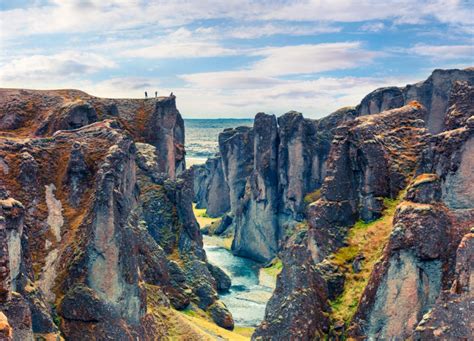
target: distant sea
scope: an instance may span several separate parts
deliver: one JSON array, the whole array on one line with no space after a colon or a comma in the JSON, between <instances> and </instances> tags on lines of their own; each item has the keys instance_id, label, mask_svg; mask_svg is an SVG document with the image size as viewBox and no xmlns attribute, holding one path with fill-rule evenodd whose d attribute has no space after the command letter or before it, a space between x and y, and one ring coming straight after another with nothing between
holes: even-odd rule
<instances>
[{"instance_id":1,"label":"distant sea","mask_svg":"<svg viewBox=\"0 0 474 341\"><path fill-rule=\"evenodd\" d=\"M253 119L184 119L185 129L186 164L188 168L194 164L204 164L208 157L214 156L218 151L218 135L226 128L234 128L240 126L253 126Z\"/></svg>"}]
</instances>

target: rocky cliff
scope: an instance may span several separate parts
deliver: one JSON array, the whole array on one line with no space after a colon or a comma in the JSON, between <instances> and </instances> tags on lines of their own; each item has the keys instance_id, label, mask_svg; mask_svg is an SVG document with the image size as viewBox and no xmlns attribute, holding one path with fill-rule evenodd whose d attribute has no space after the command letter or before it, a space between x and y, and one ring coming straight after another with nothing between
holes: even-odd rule
<instances>
[{"instance_id":1,"label":"rocky cliff","mask_svg":"<svg viewBox=\"0 0 474 341\"><path fill-rule=\"evenodd\" d=\"M462 70L455 69L451 70L443 70L439 69L435 70L427 80L400 88L396 87L381 88L376 90L365 97L357 108L360 115L368 115L403 106L414 100L418 101L421 104L431 113L426 122L429 132L435 134L443 131L446 127L445 114L449 106L451 91L456 81L464 81L472 84L474 81L474 70L470 68Z\"/></svg>"},{"instance_id":2,"label":"rocky cliff","mask_svg":"<svg viewBox=\"0 0 474 341\"><path fill-rule=\"evenodd\" d=\"M204 165L193 165L194 181L194 188L196 207L197 209L206 208L207 216L214 217L219 217L226 213L230 210L230 203L229 188L224 177L222 162L222 158L218 155L216 157L208 159Z\"/></svg>"},{"instance_id":3,"label":"rocky cliff","mask_svg":"<svg viewBox=\"0 0 474 341\"><path fill-rule=\"evenodd\" d=\"M318 214L324 217L336 213L328 201L345 202L336 212L346 212L334 219L344 220L344 226L352 225L360 216L365 222L381 217L383 197L394 197L399 190L405 187L408 170L412 172L420 150L411 151L404 159L387 158L384 153L394 153L398 139L397 132L404 129L396 126L384 127L385 131L397 129L387 140L387 149L379 150L368 142L359 152L359 156L351 155L348 160L330 159L330 152L340 155L344 148L350 148L352 153L356 152L345 134L351 129L340 127L360 116L369 116L417 102L426 112L416 118L425 121L428 133L436 133L453 125L453 119L445 119L447 110L452 110L448 117L457 117L456 108L452 109L454 96L463 96L455 82L474 82L474 73L472 69L460 70L437 70L425 81L401 88L395 87L378 89L365 97L357 107L341 109L320 120L305 119L300 113L290 112L275 120L262 113L256 115L253 128L241 127L224 131L219 138L221 168L217 161L209 160L205 170L199 172L200 176L195 178L195 188L199 191L198 204L203 208L208 207L205 198L218 196L227 204L226 186L210 187L211 179L216 178L222 183L221 170L229 190L230 206L227 217L233 221L229 230L234 232L233 251L239 255L265 262L275 257L285 236L298 229L305 220L314 220ZM326 187L344 187L346 191L327 190L326 212L305 214L307 206L321 196L323 183L326 178L331 180L326 183ZM359 164L357 170L344 170L337 164L349 161ZM210 210L214 216L223 215L225 204L216 209L211 205ZM374 179L373 172L384 172L384 177ZM416 141L406 141L408 145ZM346 196L343 200L338 195ZM333 163L329 168L328 161ZM333 223L329 218L328 225Z\"/></svg>"},{"instance_id":4,"label":"rocky cliff","mask_svg":"<svg viewBox=\"0 0 474 341\"><path fill-rule=\"evenodd\" d=\"M290 112L278 118L260 113L255 117L254 127L230 129L220 134L219 143L225 181L229 186L230 208L225 220L233 220L227 230L235 234L232 248L236 254L265 262L278 255L285 265L277 283L277 287L268 305L265 319L254 335L254 339L290 338L341 337L403 339L413 337L428 339L433 335L470 337L466 320L459 322L458 332L446 326L458 316L462 317L470 292L460 277L465 279L470 270L469 259L471 251L468 233L472 223L472 184L466 179L473 179L471 136L472 126L474 69L461 70L435 70L427 80L413 85L378 89L365 97L357 107L342 109L320 120L305 119L300 113ZM439 309L443 304L450 307L448 312ZM463 263L456 266L456 257ZM451 289L453 285L464 289Z\"/></svg>"},{"instance_id":5,"label":"rocky cliff","mask_svg":"<svg viewBox=\"0 0 474 341\"><path fill-rule=\"evenodd\" d=\"M184 126L173 97L144 100L121 100L101 99L73 90L49 91L7 90L0 90L0 278L2 333L13 340L31 340L35 337L55 338L60 335L68 339L112 339L129 340L174 337L172 310L195 306L208 312L217 324L229 329L233 328L232 316L218 298L217 291L222 289L220 270L207 263L200 232L191 208L193 195L192 173L184 170Z\"/></svg>"},{"instance_id":6,"label":"rocky cliff","mask_svg":"<svg viewBox=\"0 0 474 341\"><path fill-rule=\"evenodd\" d=\"M320 120L311 120L303 118L302 113L290 112L277 119L273 115L257 114L252 128L242 127L226 130L219 135L219 144L220 154L215 158L209 159L205 165L194 167L196 176L194 182L196 194L195 200L199 208L207 208L208 215L215 216L226 214L225 225L219 232L231 231L234 236L232 248L235 254L264 262L268 261L275 257L279 249L279 245L287 230L294 230L304 220L305 196L320 187L326 174L326 163L333 135L332 129L342 122L353 119L357 114L354 108L344 108Z\"/></svg>"},{"instance_id":7,"label":"rocky cliff","mask_svg":"<svg viewBox=\"0 0 474 341\"><path fill-rule=\"evenodd\" d=\"M425 107L418 102L412 102L402 108L386 110L398 106L396 98L397 88L379 90L368 96L383 94L380 108L341 125L336 130L326 165L327 171L318 199L309 205L306 212L309 228L289 239L280 254L284 265L264 320L253 336L254 339L271 339L275 333L284 339L298 334L304 339L323 337L338 338L349 336L359 339L472 339L472 309L468 302L473 293L468 279L472 274L472 235L474 201L473 188L472 112L474 95L472 84L472 70L436 71L427 81L417 84L414 88L424 88L430 83L437 84L427 93L436 93L436 105ZM442 131L434 135L431 123L438 120L442 108ZM358 110L363 110L365 98ZM461 80L452 79L453 74Z\"/></svg>"}]
</instances>

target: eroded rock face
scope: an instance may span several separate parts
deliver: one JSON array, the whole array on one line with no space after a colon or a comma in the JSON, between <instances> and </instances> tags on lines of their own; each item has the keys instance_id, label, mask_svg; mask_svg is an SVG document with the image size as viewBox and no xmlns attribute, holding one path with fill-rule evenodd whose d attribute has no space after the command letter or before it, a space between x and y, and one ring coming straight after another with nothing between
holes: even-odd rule
<instances>
[{"instance_id":1,"label":"eroded rock face","mask_svg":"<svg viewBox=\"0 0 474 341\"><path fill-rule=\"evenodd\" d=\"M147 101L98 99L75 91L42 92L26 91L19 100L17 90L2 90L21 125L21 132L14 130L2 131L0 141L1 173L0 182L1 250L0 292L2 296L2 308L13 331L13 340L30 340L36 334L51 338L60 334L68 339L102 339L109 338L125 340L152 339L156 335L167 335L167 324L159 319L157 307L183 309L192 303L206 310L211 313L216 322L229 329L233 328L232 316L218 299L217 291L226 286L222 278L218 284L209 269L198 226L192 211L192 173L184 171L183 124L172 97ZM51 114L42 133L47 137L36 137L39 121L59 107L61 115ZM21 104L21 99L39 104L35 115ZM80 119L94 109L98 122L93 123ZM86 105L68 104L72 96L81 98ZM79 126L62 127L70 119ZM9 138L11 133L20 134L14 139ZM6 108L0 105L0 117ZM6 104L3 96L0 104Z\"/></svg>"},{"instance_id":2,"label":"eroded rock face","mask_svg":"<svg viewBox=\"0 0 474 341\"><path fill-rule=\"evenodd\" d=\"M472 276L474 269L474 234L472 231L465 235L458 247L456 258L456 277L450 290L443 291L440 295L434 307L425 315L416 328L413 335L415 340L452 339L464 339L468 340L473 338L473 331L472 327L474 310L472 306L472 293L473 291Z\"/></svg>"},{"instance_id":3,"label":"eroded rock face","mask_svg":"<svg viewBox=\"0 0 474 341\"><path fill-rule=\"evenodd\" d=\"M24 228L24 206L18 201L12 198L8 198L0 201L0 265L1 269L0 274L0 307L4 319L2 328L2 332L7 340L33 340L32 319L32 313L28 302L23 295L15 291L25 292L23 290L24 283L22 278L25 274L27 265L26 253L22 248L22 243Z\"/></svg>"},{"instance_id":4,"label":"eroded rock face","mask_svg":"<svg viewBox=\"0 0 474 341\"><path fill-rule=\"evenodd\" d=\"M314 248L314 235L310 232L300 232L291 238L286 245L285 250L281 253L283 265L283 269L278 278L277 285L273 295L267 305L265 313L265 319L252 335L252 340L295 339L307 340L322 337L329 332L329 321L327 314L330 308L327 302L328 294L326 284L314 265L321 260L317 252Z\"/></svg>"},{"instance_id":5,"label":"eroded rock face","mask_svg":"<svg viewBox=\"0 0 474 341\"><path fill-rule=\"evenodd\" d=\"M32 90L0 89L0 128L6 135L18 137L49 136L60 130L74 130L104 119L114 119L133 137L134 141L148 143L157 147L157 163L160 171L174 177L185 169L184 150L184 122L176 106L176 101L174 96L143 100L97 98L76 90L44 91Z\"/></svg>"},{"instance_id":6,"label":"eroded rock face","mask_svg":"<svg viewBox=\"0 0 474 341\"><path fill-rule=\"evenodd\" d=\"M254 153L253 168L251 174L246 180L245 193L240 201L234 218L235 232L232 248L235 254L255 259L259 261L268 261L276 255L279 237L278 218L278 183L277 160L278 142L277 125L275 116L260 113L256 116L253 129Z\"/></svg>"},{"instance_id":7,"label":"eroded rock face","mask_svg":"<svg viewBox=\"0 0 474 341\"><path fill-rule=\"evenodd\" d=\"M393 109L377 115L363 116L339 127L336 133L328 160L328 169L327 176L321 190L321 198L309 206L307 213L308 221L311 227L319 232L319 246L328 253L340 246L345 234L346 228L354 223L359 218L366 221L370 221L380 217L383 207L383 197L395 198L398 192L406 186L407 178L416 167L417 159L421 153L426 135L423 119L427 113L424 109L415 105L411 105L398 109Z\"/></svg>"},{"instance_id":8,"label":"eroded rock face","mask_svg":"<svg viewBox=\"0 0 474 341\"><path fill-rule=\"evenodd\" d=\"M474 115L474 86L468 82L464 81L456 81L453 85L449 99L448 108L445 119L445 124L446 130L450 130L458 128L467 124L467 120Z\"/></svg>"},{"instance_id":9,"label":"eroded rock face","mask_svg":"<svg viewBox=\"0 0 474 341\"><path fill-rule=\"evenodd\" d=\"M470 228L474 222L474 208L470 193L472 186L467 179L472 179L474 175L472 168L471 149L473 129L467 119L463 126L430 137L418 171L419 175L409 187L404 201L399 205L393 224L393 229L389 243L385 249L382 261L376 265L360 302L352 323L351 334L356 337L365 336L383 338L413 338L417 340L472 338L471 310L468 296L472 298L472 290L467 279L472 267L472 248ZM460 112L458 116L463 117L464 112ZM464 106L464 110L470 110L468 106Z\"/></svg>"},{"instance_id":10,"label":"eroded rock face","mask_svg":"<svg viewBox=\"0 0 474 341\"><path fill-rule=\"evenodd\" d=\"M443 275L442 269L448 265L450 257L449 251L445 249L445 244L449 239L449 228L450 224L447 209L438 201L432 200L429 204L410 201L402 202L398 208L393 224L393 231L388 245L384 253L384 258L375 268L365 292L360 301L353 323L360 329L356 335L378 338L408 338L422 317L434 304L442 287ZM439 187L438 179L434 179L430 182L432 191ZM413 200L417 199L421 196L415 196Z\"/></svg>"},{"instance_id":11,"label":"eroded rock face","mask_svg":"<svg viewBox=\"0 0 474 341\"><path fill-rule=\"evenodd\" d=\"M53 111L41 125L36 132L37 135L50 135L56 131L61 130L70 130L79 128L97 121L98 119L96 110L88 103L81 100L78 100L70 103L67 103L55 111Z\"/></svg>"},{"instance_id":12,"label":"eroded rock face","mask_svg":"<svg viewBox=\"0 0 474 341\"><path fill-rule=\"evenodd\" d=\"M231 213L235 214L240 202L244 195L247 179L251 173L254 155L253 152L253 132L251 128L247 127L240 127L233 129L227 129L219 135L219 146L222 162L224 172L224 176L229 188L229 193Z\"/></svg>"},{"instance_id":13,"label":"eroded rock face","mask_svg":"<svg viewBox=\"0 0 474 341\"><path fill-rule=\"evenodd\" d=\"M415 169L417 160L415 156L421 154L426 133L422 119L427 113L421 106L412 105L388 111L380 114L362 117L346 122L336 130L332 147L327 160L327 171L319 199L308 207L307 214L309 229L301 243L296 247L292 237L286 244L285 251L280 254L284 257L284 268L277 282L277 287L267 307L265 318L253 337L263 336L268 338L275 332L283 338L299 335L304 339L320 338L329 333L328 304L327 300L329 295L334 298L342 288L334 288L335 285L344 283L344 278L337 274L336 270L318 264L332 252L342 245L346 231L359 218L370 220L380 216L383 206L381 197L395 197L406 184L407 178ZM303 297L312 299L302 299L291 294L291 289L301 292ZM297 334L297 327L307 331L303 335ZM305 252L307 259L299 259L301 252ZM316 279L314 283L307 283L307 277ZM277 316L288 316L279 321ZM285 270L292 272L285 277ZM288 290L278 290L279 286ZM303 325L297 325L301 321L305 321Z\"/></svg>"},{"instance_id":14,"label":"eroded rock face","mask_svg":"<svg viewBox=\"0 0 474 341\"><path fill-rule=\"evenodd\" d=\"M446 111L450 105L450 97L451 91L456 81L466 81L472 84L474 81L474 70L470 68L462 70L435 70L429 78L425 81L421 82L401 88L391 87L378 89L366 96L361 102L357 109L360 115L364 115L375 114L387 110L400 107L409 103L414 100L418 101L427 109L430 114L427 118L427 127L430 132L436 134L446 129L445 120L445 115Z\"/></svg>"},{"instance_id":15,"label":"eroded rock face","mask_svg":"<svg viewBox=\"0 0 474 341\"><path fill-rule=\"evenodd\" d=\"M194 176L194 187L196 207L199 208L206 208L207 215L211 217L217 217L221 216L230 210L229 188L225 180L223 170L222 159L219 155L214 158L209 158L204 165L199 165L193 166Z\"/></svg>"}]
</instances>

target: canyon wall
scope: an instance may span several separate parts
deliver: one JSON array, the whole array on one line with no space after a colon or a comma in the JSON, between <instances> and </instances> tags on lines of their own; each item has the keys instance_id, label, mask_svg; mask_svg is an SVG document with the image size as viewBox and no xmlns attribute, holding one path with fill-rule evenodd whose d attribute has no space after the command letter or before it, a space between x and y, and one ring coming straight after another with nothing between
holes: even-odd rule
<instances>
[{"instance_id":1,"label":"canyon wall","mask_svg":"<svg viewBox=\"0 0 474 341\"><path fill-rule=\"evenodd\" d=\"M371 116L390 109L395 109L416 102L427 111L417 119L426 121L428 133L435 133L451 125L450 121L444 122L445 113L451 105L451 95L457 81L474 82L474 70L436 70L426 81L400 88L394 87L378 89L366 96L357 107L341 109L326 117L318 120L305 119L299 112L289 112L275 120L262 113L256 115L253 128L241 127L224 131L219 137L219 155L214 162L211 158L206 166L198 166L200 176L195 178L195 187L200 194L196 199L200 208L209 208L213 216L224 215L224 204L215 209L215 204L209 205L205 199L219 197L230 206L225 220L233 219L228 231L234 233L233 251L238 255L265 262L276 256L283 240L304 223L316 219L315 215L326 216L336 214L330 204L324 213L307 213L308 204L314 202L321 196L323 183L326 177L333 180L325 185L340 188L344 186L345 190L327 190L328 196L327 201L339 201L338 195L346 196L344 205L337 208L340 221L336 224L351 225L359 218L368 222L381 216L383 197L394 197L398 191L406 186L407 169L412 170L420 151L414 151L403 160L396 160L387 165L385 152L396 152L397 134L393 133L388 142L392 147L380 152L368 143L359 156L350 156L360 169L347 171L337 165L338 161L344 165L345 160L329 160L331 150L337 148L349 148L350 143L338 140L346 138L342 126L360 116ZM226 186L210 187L211 179L217 178L222 185L222 170ZM410 163L405 170L393 170L405 162ZM375 172L386 174L374 180ZM326 225L333 225L330 218ZM329 168L328 161L333 163Z\"/></svg>"},{"instance_id":2,"label":"canyon wall","mask_svg":"<svg viewBox=\"0 0 474 341\"><path fill-rule=\"evenodd\" d=\"M451 70L444 70L438 69L434 71L427 80L414 84L403 87L396 87L380 88L369 94L363 99L357 108L360 115L368 115L403 106L414 100L418 101L421 104L431 113L426 121L429 132L435 134L445 130L446 126L445 121L445 114L449 106L451 90L455 81L464 81L470 83L474 83L474 74L472 68L462 70L455 69Z\"/></svg>"},{"instance_id":3,"label":"canyon wall","mask_svg":"<svg viewBox=\"0 0 474 341\"><path fill-rule=\"evenodd\" d=\"M474 176L472 141L473 137L473 85L464 79L472 79L473 70L442 71L436 70L430 80L440 77L450 84L438 84L439 89L449 89L449 93L438 93L438 98L443 98L443 131L432 134L432 115L439 115L439 105L432 111L415 101L399 109L386 110L392 105L384 105L382 112L362 116L337 128L327 163L327 175L321 188L321 196L307 207L308 228L289 239L280 253L284 266L275 291L269 303L265 319L253 336L253 340L270 339L275 332L283 338L292 337L304 322L305 329L304 338L324 337L337 338L350 336L354 338L431 340L435 338L452 339L472 339L472 311L468 302L473 293L468 278L472 276L472 227L474 223L472 183ZM371 255L371 249L359 249L350 241L359 235L358 243L373 238L373 243L380 243L379 250ZM385 198L396 198L400 198L392 219L387 210ZM298 267L308 268L308 262L313 267L296 276ZM386 237L370 227L386 228ZM306 277L316 278L311 282L301 280ZM446 76L461 76L459 81ZM387 94L386 103L393 103ZM363 221L374 221L370 225Z\"/></svg>"},{"instance_id":4,"label":"canyon wall","mask_svg":"<svg viewBox=\"0 0 474 341\"><path fill-rule=\"evenodd\" d=\"M225 180L229 187L230 209L225 218L233 220L225 234L234 234L232 249L238 255L265 262L276 256L281 257L284 267L278 278L276 289L267 307L265 319L254 334L253 339L263 339L300 337L310 339L315 337L398 338L416 337L424 339L439 335L470 338L469 318L456 322L456 328L446 327L458 317L465 317L463 311L472 292L466 279L472 267L469 263L472 251L468 229L472 226L472 178L472 129L474 68L462 70L435 70L427 80L411 85L378 89L366 96L357 107L342 109L320 120L305 119L300 113L290 112L277 119L271 115L257 114L253 128L228 129L219 136L220 155ZM357 247L348 243L354 236L371 241L373 250L353 252ZM381 229L372 231L370 227L381 225ZM449 306L449 311L441 310L442 305Z\"/></svg>"},{"instance_id":5,"label":"canyon wall","mask_svg":"<svg viewBox=\"0 0 474 341\"><path fill-rule=\"evenodd\" d=\"M218 325L233 329L233 317L219 300L217 291L223 288L216 273L221 273L207 262L198 225L192 211L193 185L191 171L184 171L184 124L172 97L143 100L117 100L96 98L76 90L40 91L0 89L0 261L1 265L0 280L1 310L8 326L4 331L12 340L31 340L35 337L53 338L60 335L68 339L98 339L113 338L122 340L151 339L171 337L173 330L167 323L166 314L171 308L183 309L192 304L208 312Z\"/></svg>"},{"instance_id":6,"label":"canyon wall","mask_svg":"<svg viewBox=\"0 0 474 341\"><path fill-rule=\"evenodd\" d=\"M342 122L353 119L357 114L354 108L344 108L320 120L311 120L303 118L302 113L290 112L277 119L272 115L261 113L256 115L253 128L241 127L226 130L219 135L219 155L208 160L205 165L193 167L196 175L194 182L196 194L195 200L198 208L207 208L208 215L215 216L226 214L226 221L233 222L220 232L232 232L234 236L232 249L235 254L264 262L268 261L275 257L279 249L279 245L288 230L294 230L304 220L305 196L320 187L326 174L326 162L333 135L332 129ZM211 202L208 198L220 198Z\"/></svg>"}]
</instances>

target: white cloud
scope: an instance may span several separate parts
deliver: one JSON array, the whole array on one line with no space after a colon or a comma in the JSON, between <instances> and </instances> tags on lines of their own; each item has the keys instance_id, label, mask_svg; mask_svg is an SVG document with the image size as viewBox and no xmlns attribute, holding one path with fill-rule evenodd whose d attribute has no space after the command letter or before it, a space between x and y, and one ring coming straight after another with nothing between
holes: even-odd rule
<instances>
[{"instance_id":1,"label":"white cloud","mask_svg":"<svg viewBox=\"0 0 474 341\"><path fill-rule=\"evenodd\" d=\"M33 5L27 8L18 8L0 12L3 35L10 38L20 35L60 32L100 32L104 30L112 31L149 25L161 27L177 26L208 19L229 19L237 21L275 21L293 22L297 21L318 23L325 22L360 22L372 20L392 20L398 23L422 23L428 20L434 20L463 28L473 26L471 5L469 1L451 0L427 0L423 1L401 0L394 2L383 2L375 0L363 0L359 1L339 0L328 1L312 0L291 1L281 0L270 1L248 0L229 0L225 1L215 0L201 1L195 0L153 1L129 1L121 0L109 1L87 0L54 0L43 6ZM280 31L272 27L263 25L263 32ZM241 36L252 34L243 32Z\"/></svg>"},{"instance_id":2,"label":"white cloud","mask_svg":"<svg viewBox=\"0 0 474 341\"><path fill-rule=\"evenodd\" d=\"M298 36L312 35L316 34L340 32L342 28L326 24L325 25L321 24L317 25L313 24L309 25L302 25L290 24L278 22L279 23L268 23L263 25L259 24L234 27L224 31L222 34L224 37L228 37L242 39L251 39L270 36L280 34Z\"/></svg>"},{"instance_id":3,"label":"white cloud","mask_svg":"<svg viewBox=\"0 0 474 341\"><path fill-rule=\"evenodd\" d=\"M204 57L223 56L237 54L238 52L232 49L226 48L220 45L215 38L212 30L208 30L201 28L195 31L191 31L185 28L181 28L171 32L167 35L157 40L160 42L150 45L148 40L141 40L146 46L133 46L135 42L130 40L130 46L118 53L122 56L129 57L154 58L152 59L165 58L193 58Z\"/></svg>"},{"instance_id":4,"label":"white cloud","mask_svg":"<svg viewBox=\"0 0 474 341\"><path fill-rule=\"evenodd\" d=\"M23 84L28 84L32 82L39 81L49 82L62 79L95 73L101 70L116 67L114 62L100 55L91 53L68 51L52 55L34 55L17 58L0 65L0 81L9 83L13 82Z\"/></svg>"},{"instance_id":5,"label":"white cloud","mask_svg":"<svg viewBox=\"0 0 474 341\"><path fill-rule=\"evenodd\" d=\"M192 86L207 89L258 89L287 83L278 77L291 75L310 74L357 67L371 62L379 53L362 49L361 42L346 42L344 43L316 44L261 48L249 51L250 55L261 57L258 61L241 70L198 73L182 75L180 77Z\"/></svg>"},{"instance_id":6,"label":"white cloud","mask_svg":"<svg viewBox=\"0 0 474 341\"><path fill-rule=\"evenodd\" d=\"M370 22L361 26L360 29L361 31L372 32L378 32L384 29L385 28L385 24L382 22Z\"/></svg>"},{"instance_id":7,"label":"white cloud","mask_svg":"<svg viewBox=\"0 0 474 341\"><path fill-rule=\"evenodd\" d=\"M470 58L474 63L474 45L436 45L418 44L413 47L406 50L409 53L413 53L421 56L425 56L430 57L434 59L441 60L453 59Z\"/></svg>"},{"instance_id":8,"label":"white cloud","mask_svg":"<svg viewBox=\"0 0 474 341\"><path fill-rule=\"evenodd\" d=\"M255 74L252 70L241 70L239 71L231 71L213 72L189 74L179 76L192 86L205 89L230 89L263 88L283 82L276 78L265 76Z\"/></svg>"},{"instance_id":9,"label":"white cloud","mask_svg":"<svg viewBox=\"0 0 474 341\"><path fill-rule=\"evenodd\" d=\"M361 42L345 42L341 43L310 44L294 46L274 47L260 49L253 54L265 57L256 63L251 67L255 72L270 76L300 74L305 74L344 69L351 68L365 64L370 63L379 53L362 49Z\"/></svg>"}]
</instances>

